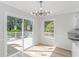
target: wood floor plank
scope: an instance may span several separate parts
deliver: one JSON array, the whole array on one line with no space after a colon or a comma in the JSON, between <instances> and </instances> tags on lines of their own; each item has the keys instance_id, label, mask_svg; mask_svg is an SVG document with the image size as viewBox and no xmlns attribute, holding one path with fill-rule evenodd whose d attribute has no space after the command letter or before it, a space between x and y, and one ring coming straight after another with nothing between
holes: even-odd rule
<instances>
[{"instance_id":1,"label":"wood floor plank","mask_svg":"<svg viewBox=\"0 0 79 59\"><path fill-rule=\"evenodd\" d=\"M72 52L69 50L67 50L62 48L56 47L55 51L53 52L57 54L62 55L62 57L71 57L72 56Z\"/></svg>"}]
</instances>

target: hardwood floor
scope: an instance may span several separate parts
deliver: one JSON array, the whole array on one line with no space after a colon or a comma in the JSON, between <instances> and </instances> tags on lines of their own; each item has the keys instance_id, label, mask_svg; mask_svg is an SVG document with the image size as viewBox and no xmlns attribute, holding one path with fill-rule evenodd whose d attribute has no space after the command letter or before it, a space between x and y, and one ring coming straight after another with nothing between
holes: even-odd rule
<instances>
[{"instance_id":1,"label":"hardwood floor","mask_svg":"<svg viewBox=\"0 0 79 59\"><path fill-rule=\"evenodd\" d=\"M52 57L72 57L72 52L68 50L62 48L56 47L56 50L55 48L53 55L52 53Z\"/></svg>"},{"instance_id":2,"label":"hardwood floor","mask_svg":"<svg viewBox=\"0 0 79 59\"><path fill-rule=\"evenodd\" d=\"M31 57L71 57L72 55L71 56L71 51L61 48L53 46L50 46L42 44L38 44L38 45L32 47L28 49L26 49L25 48L24 53L29 55Z\"/></svg>"}]
</instances>

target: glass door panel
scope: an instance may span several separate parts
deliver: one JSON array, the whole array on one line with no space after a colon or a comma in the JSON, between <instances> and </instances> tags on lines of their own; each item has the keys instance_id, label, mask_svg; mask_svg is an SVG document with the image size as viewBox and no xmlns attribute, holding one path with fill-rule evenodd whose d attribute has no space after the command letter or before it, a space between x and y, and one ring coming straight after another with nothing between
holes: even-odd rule
<instances>
[{"instance_id":1,"label":"glass door panel","mask_svg":"<svg viewBox=\"0 0 79 59\"><path fill-rule=\"evenodd\" d=\"M24 23L24 34L23 32L24 36L24 50L25 50L33 44L32 41L33 43L32 38L32 20L26 20L25 18Z\"/></svg>"},{"instance_id":2,"label":"glass door panel","mask_svg":"<svg viewBox=\"0 0 79 59\"><path fill-rule=\"evenodd\" d=\"M7 39L8 37L7 42L7 56L11 56L17 54L17 53L22 51L22 19L16 17L8 16L7 17Z\"/></svg>"}]
</instances>

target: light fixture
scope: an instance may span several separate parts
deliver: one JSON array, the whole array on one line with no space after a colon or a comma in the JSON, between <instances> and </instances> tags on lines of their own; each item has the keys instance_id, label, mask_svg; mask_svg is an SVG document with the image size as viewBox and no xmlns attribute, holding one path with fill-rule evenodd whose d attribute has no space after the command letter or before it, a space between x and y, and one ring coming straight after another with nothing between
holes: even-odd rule
<instances>
[{"instance_id":1,"label":"light fixture","mask_svg":"<svg viewBox=\"0 0 79 59\"><path fill-rule=\"evenodd\" d=\"M38 2L40 3L40 9L32 12L33 15L38 16L45 16L51 14L53 12L46 10L44 10L42 5L43 1Z\"/></svg>"}]
</instances>

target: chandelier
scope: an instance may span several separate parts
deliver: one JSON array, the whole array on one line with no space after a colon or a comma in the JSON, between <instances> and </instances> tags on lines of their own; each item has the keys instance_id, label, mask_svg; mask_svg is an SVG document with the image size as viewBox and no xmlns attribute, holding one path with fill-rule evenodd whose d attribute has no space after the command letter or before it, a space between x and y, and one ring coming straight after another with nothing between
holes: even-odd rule
<instances>
[{"instance_id":1,"label":"chandelier","mask_svg":"<svg viewBox=\"0 0 79 59\"><path fill-rule=\"evenodd\" d=\"M38 16L45 16L51 14L53 12L46 10L44 10L42 5L43 1L38 2L40 3L40 9L32 12L33 15Z\"/></svg>"}]
</instances>

